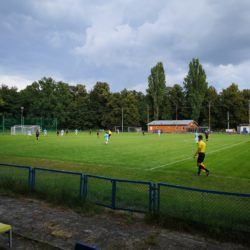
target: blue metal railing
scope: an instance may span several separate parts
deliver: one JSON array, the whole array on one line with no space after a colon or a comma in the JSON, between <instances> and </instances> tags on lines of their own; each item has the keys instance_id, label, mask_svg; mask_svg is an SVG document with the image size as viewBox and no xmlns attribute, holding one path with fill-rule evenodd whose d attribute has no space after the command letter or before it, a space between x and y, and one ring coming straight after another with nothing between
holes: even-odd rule
<instances>
[{"instance_id":1,"label":"blue metal railing","mask_svg":"<svg viewBox=\"0 0 250 250\"><path fill-rule=\"evenodd\" d=\"M0 177L7 177L9 173L1 170L5 168L17 169L26 171L24 176L22 176L22 183L27 183L27 187L33 192L59 192L62 190L70 191L66 195L72 195L111 209L145 213L159 213L178 218L189 218L195 221L207 220L207 224L216 219L222 225L230 220L232 225L243 230L250 232L250 194L226 192L193 188L165 183L154 183L147 181L137 181L104 177L78 172L37 167L0 163L0 173ZM15 175L15 170L10 173ZM16 177L19 177L16 172Z\"/></svg>"}]
</instances>

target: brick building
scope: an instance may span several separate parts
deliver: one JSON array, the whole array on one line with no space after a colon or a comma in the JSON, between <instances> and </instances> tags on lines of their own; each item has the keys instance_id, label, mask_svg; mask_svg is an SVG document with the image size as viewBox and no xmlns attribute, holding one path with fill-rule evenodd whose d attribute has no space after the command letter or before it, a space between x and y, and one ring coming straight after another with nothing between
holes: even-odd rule
<instances>
[{"instance_id":1,"label":"brick building","mask_svg":"<svg viewBox=\"0 0 250 250\"><path fill-rule=\"evenodd\" d=\"M198 123L193 120L156 120L147 124L148 126L148 132L156 133L159 130L164 133L185 132L193 132L199 128Z\"/></svg>"}]
</instances>

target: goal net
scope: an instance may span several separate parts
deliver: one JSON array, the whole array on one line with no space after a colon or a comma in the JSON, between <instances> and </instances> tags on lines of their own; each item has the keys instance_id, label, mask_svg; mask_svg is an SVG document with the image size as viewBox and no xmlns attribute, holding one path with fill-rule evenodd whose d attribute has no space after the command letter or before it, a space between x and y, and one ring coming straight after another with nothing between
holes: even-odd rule
<instances>
[{"instance_id":1,"label":"goal net","mask_svg":"<svg viewBox=\"0 0 250 250\"><path fill-rule=\"evenodd\" d=\"M142 132L142 127L128 127L128 132Z\"/></svg>"},{"instance_id":2,"label":"goal net","mask_svg":"<svg viewBox=\"0 0 250 250\"><path fill-rule=\"evenodd\" d=\"M31 135L35 134L37 129L40 131L40 126L38 125L15 125L11 127L11 135L19 135L17 134Z\"/></svg>"}]
</instances>

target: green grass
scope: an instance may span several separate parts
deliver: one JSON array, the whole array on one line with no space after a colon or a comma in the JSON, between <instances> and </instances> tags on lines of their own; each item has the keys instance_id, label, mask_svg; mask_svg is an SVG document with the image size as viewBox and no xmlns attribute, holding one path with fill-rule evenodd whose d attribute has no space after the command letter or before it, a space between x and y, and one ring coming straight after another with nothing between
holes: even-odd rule
<instances>
[{"instance_id":1,"label":"green grass","mask_svg":"<svg viewBox=\"0 0 250 250\"><path fill-rule=\"evenodd\" d=\"M147 134L143 136L140 134L113 134L109 145L104 145L103 135L98 139L95 134L90 135L86 133L82 133L77 136L71 135L60 137L50 133L47 137L41 136L40 140L36 142L35 137L2 135L0 137L0 162L5 162L38 166L60 169L79 171L86 173L118 178L122 178L134 180L144 180L156 182L165 182L193 187L204 188L216 190L235 192L243 192L248 193L250 189L250 173L249 169L250 155L250 137L241 135L231 135L217 134L211 135L207 144L207 155L205 161L212 174L208 178L204 176L199 177L195 176L196 170L196 161L192 157L197 146L194 141L194 136L191 134L164 134L159 137L158 135Z\"/></svg>"},{"instance_id":2,"label":"green grass","mask_svg":"<svg viewBox=\"0 0 250 250\"><path fill-rule=\"evenodd\" d=\"M102 136L98 138L92 134L82 133L77 136L69 135L63 137L50 134L46 137L42 135L38 142L34 137L4 135L0 136L0 162L11 163L83 172L84 173L131 180L143 180L155 182L164 182L192 187L231 192L249 193L250 187L249 161L250 155L250 136L215 134L211 135L207 144L207 153L205 161L211 173L209 177L196 175L197 170L196 161L192 157L197 147L192 134L164 134L160 136L152 134L140 135L142 134L114 134L109 144L105 145ZM172 220L195 221L214 228L246 232L250 232L250 218L249 214L250 204L249 198L243 198L210 194L163 187L160 193L160 213L164 221ZM80 176L38 171L36 175L35 191L38 196L53 202L67 204L72 207L79 205L79 192ZM148 186L116 182L116 207L143 210L147 209L148 203ZM27 181L28 171L5 167L0 167L0 188L22 193L28 192ZM87 201L111 205L112 183L108 180L104 179L88 178L88 184Z\"/></svg>"}]
</instances>

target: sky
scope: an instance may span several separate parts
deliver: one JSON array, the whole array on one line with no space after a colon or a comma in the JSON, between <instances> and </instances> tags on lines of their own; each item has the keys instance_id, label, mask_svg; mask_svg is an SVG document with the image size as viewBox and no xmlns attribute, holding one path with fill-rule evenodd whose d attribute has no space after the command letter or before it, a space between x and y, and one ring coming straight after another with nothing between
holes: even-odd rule
<instances>
[{"instance_id":1,"label":"sky","mask_svg":"<svg viewBox=\"0 0 250 250\"><path fill-rule=\"evenodd\" d=\"M207 82L219 91L227 87L233 82L237 83L240 89L250 88L250 0L110 0L0 0L0 83L21 89L45 76L73 84L85 84L89 91L97 81L104 81L109 83L112 91L120 91L125 88L145 92L150 69L159 61L163 62L166 75L166 85L181 84L188 71L188 65L192 58L199 58L207 75Z\"/></svg>"}]
</instances>

